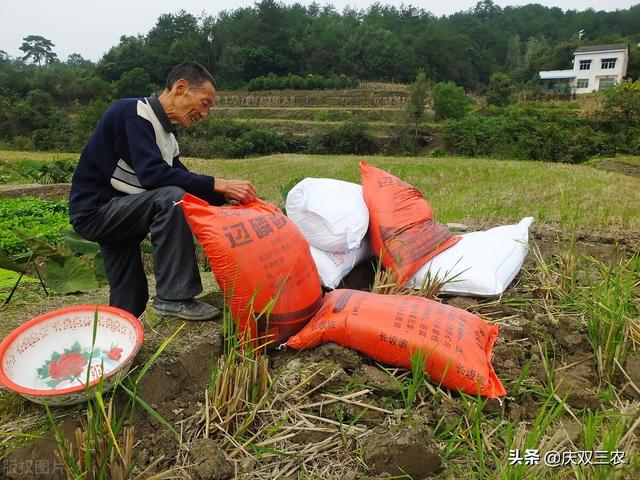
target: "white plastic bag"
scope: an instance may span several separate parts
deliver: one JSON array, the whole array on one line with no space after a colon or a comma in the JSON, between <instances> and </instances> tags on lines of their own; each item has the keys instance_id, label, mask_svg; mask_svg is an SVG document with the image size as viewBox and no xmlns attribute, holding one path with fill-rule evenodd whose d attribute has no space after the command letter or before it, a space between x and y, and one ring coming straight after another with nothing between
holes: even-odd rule
<instances>
[{"instance_id":1,"label":"white plastic bag","mask_svg":"<svg viewBox=\"0 0 640 480\"><path fill-rule=\"evenodd\" d=\"M318 271L322 285L331 289L335 289L346 275L350 273L353 268L361 262L373 256L373 252L371 248L369 240L366 236L361 243L360 247L343 252L329 252L318 249L312 246L310 247L312 256Z\"/></svg>"},{"instance_id":2,"label":"white plastic bag","mask_svg":"<svg viewBox=\"0 0 640 480\"><path fill-rule=\"evenodd\" d=\"M333 179L317 178L306 178L293 187L287 196L286 203L287 216L296 224L304 236L312 246L320 250L332 252L344 252L351 249L358 248L367 232L369 223L369 213L363 197L362 189L360 185Z\"/></svg>"},{"instance_id":3,"label":"white plastic bag","mask_svg":"<svg viewBox=\"0 0 640 480\"><path fill-rule=\"evenodd\" d=\"M479 296L494 296L502 294L523 266L528 250L528 230L533 221L533 217L525 217L518 224L495 227L489 230L464 234L459 242L435 257L420 269L408 285L418 289L428 271L434 277L442 281L446 278L456 278L443 286L442 292L456 295Z\"/></svg>"}]
</instances>

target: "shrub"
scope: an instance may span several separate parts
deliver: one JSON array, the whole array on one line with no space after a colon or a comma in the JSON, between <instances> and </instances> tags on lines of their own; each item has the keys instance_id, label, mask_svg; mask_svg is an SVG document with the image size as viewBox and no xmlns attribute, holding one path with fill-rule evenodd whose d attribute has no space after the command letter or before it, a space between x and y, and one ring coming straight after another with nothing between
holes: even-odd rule
<instances>
[{"instance_id":1,"label":"shrub","mask_svg":"<svg viewBox=\"0 0 640 480\"><path fill-rule=\"evenodd\" d=\"M437 146L431 151L430 156L434 158L440 158L445 157L447 153L445 149L441 146Z\"/></svg>"},{"instance_id":2,"label":"shrub","mask_svg":"<svg viewBox=\"0 0 640 480\"><path fill-rule=\"evenodd\" d=\"M460 119L465 115L470 102L462 87L456 86L454 82L449 81L436 84L433 95L433 107L436 120L453 119Z\"/></svg>"},{"instance_id":3,"label":"shrub","mask_svg":"<svg viewBox=\"0 0 640 480\"><path fill-rule=\"evenodd\" d=\"M486 101L488 105L502 106L506 106L510 103L513 92L513 86L510 78L507 74L500 72L495 72L491 76L486 96Z\"/></svg>"},{"instance_id":4,"label":"shrub","mask_svg":"<svg viewBox=\"0 0 640 480\"><path fill-rule=\"evenodd\" d=\"M247 82L246 87L248 91L275 90L291 89L300 90L341 89L357 87L358 82L355 78L349 77L343 74L326 77L319 75L312 74L305 77L290 73L285 76L280 76L270 73L269 75L257 77Z\"/></svg>"},{"instance_id":5,"label":"shrub","mask_svg":"<svg viewBox=\"0 0 640 480\"><path fill-rule=\"evenodd\" d=\"M417 131L419 123L423 121L425 110L425 104L427 99L428 87L427 79L424 71L420 70L417 75L415 82L410 85L409 90L409 94L406 105L407 113L411 119L415 127L415 136L417 136Z\"/></svg>"},{"instance_id":6,"label":"shrub","mask_svg":"<svg viewBox=\"0 0 640 480\"><path fill-rule=\"evenodd\" d=\"M619 84L611 86L606 92L606 96L603 108L603 114L612 121L625 123L630 126L635 126L640 127L640 80L633 81L628 80Z\"/></svg>"},{"instance_id":7,"label":"shrub","mask_svg":"<svg viewBox=\"0 0 640 480\"><path fill-rule=\"evenodd\" d=\"M196 156L206 158L222 157L233 158L241 158L249 156L288 152L295 143L288 138L271 130L259 128L251 123L235 122L223 117L207 120L197 124L191 129L182 130L180 137L181 148L184 155Z\"/></svg>"},{"instance_id":8,"label":"shrub","mask_svg":"<svg viewBox=\"0 0 640 480\"><path fill-rule=\"evenodd\" d=\"M448 121L441 129L443 145L449 153L470 156L482 156L562 162L581 162L593 156L615 154L616 142L614 137L589 120L578 116L567 108L542 108L528 105L523 107L512 107L504 108L488 107L476 115L457 120Z\"/></svg>"},{"instance_id":9,"label":"shrub","mask_svg":"<svg viewBox=\"0 0 640 480\"><path fill-rule=\"evenodd\" d=\"M371 154L378 151L379 146L375 138L368 131L364 123L357 121L348 121L335 128L322 133L317 134L311 137L308 149L309 153L324 154Z\"/></svg>"},{"instance_id":10,"label":"shrub","mask_svg":"<svg viewBox=\"0 0 640 480\"><path fill-rule=\"evenodd\" d=\"M148 95L153 91L154 87L151 83L150 77L147 71L139 66L131 70L124 72L116 83L116 90L119 97L135 97Z\"/></svg>"}]
</instances>

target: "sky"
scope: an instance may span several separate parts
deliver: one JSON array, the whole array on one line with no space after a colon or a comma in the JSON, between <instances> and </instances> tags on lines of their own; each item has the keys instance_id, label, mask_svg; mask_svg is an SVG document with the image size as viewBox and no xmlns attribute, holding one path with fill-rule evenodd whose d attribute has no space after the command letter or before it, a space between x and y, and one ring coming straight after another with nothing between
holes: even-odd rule
<instances>
[{"instance_id":1,"label":"sky","mask_svg":"<svg viewBox=\"0 0 640 480\"><path fill-rule=\"evenodd\" d=\"M181 9L197 16L201 14L214 15L223 10L230 10L254 5L255 0L235 0L231 2L216 0L153 0L149 2L130 0L104 0L100 2L81 0L20 0L4 3L1 8L0 23L0 48L13 57L23 56L23 52L19 50L23 38L29 35L40 35L52 41L55 46L53 50L63 62L72 53L78 53L87 59L97 61L113 46L117 45L122 35L146 34L155 24L159 16L164 13L175 13ZM613 11L617 9L625 9L640 2L640 0L493 0L499 6L518 6L534 3L570 10L584 10L590 8L597 10ZM379 3L398 7L403 4L410 5L429 11L436 16L448 15L473 8L478 0L403 0L380 0ZM338 0L330 1L318 0L320 5L331 4L340 12L347 6L363 10L373 4L375 0ZM312 0L280 0L285 4L300 3L308 6Z\"/></svg>"}]
</instances>

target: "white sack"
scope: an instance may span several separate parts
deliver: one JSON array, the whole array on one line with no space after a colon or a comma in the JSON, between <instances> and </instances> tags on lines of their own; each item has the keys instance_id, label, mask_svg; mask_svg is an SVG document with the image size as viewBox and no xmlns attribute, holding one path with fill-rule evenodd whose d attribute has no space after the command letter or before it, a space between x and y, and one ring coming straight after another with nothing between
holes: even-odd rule
<instances>
[{"instance_id":1,"label":"white sack","mask_svg":"<svg viewBox=\"0 0 640 480\"><path fill-rule=\"evenodd\" d=\"M366 236L362 242L360 247L343 252L329 252L320 250L312 246L310 247L312 256L315 263L323 286L331 289L335 289L344 277L357 265L361 262L373 256L373 252L371 248L369 240Z\"/></svg>"},{"instance_id":2,"label":"white sack","mask_svg":"<svg viewBox=\"0 0 640 480\"><path fill-rule=\"evenodd\" d=\"M419 288L426 274L430 272L432 276L442 281L446 278L456 277L453 281L444 285L441 292L458 295L479 296L492 296L501 295L521 269L528 251L528 230L533 221L533 217L525 217L518 224L501 226L484 231L463 234L460 241L435 257L420 269L408 285L415 288Z\"/></svg>"},{"instance_id":3,"label":"white sack","mask_svg":"<svg viewBox=\"0 0 640 480\"><path fill-rule=\"evenodd\" d=\"M293 187L286 197L286 214L297 225L299 229L312 246L320 250L332 252L343 252L360 246L362 240L367 233L369 222L369 213L363 197L362 189L360 185L333 179L317 178L306 178Z\"/></svg>"}]
</instances>

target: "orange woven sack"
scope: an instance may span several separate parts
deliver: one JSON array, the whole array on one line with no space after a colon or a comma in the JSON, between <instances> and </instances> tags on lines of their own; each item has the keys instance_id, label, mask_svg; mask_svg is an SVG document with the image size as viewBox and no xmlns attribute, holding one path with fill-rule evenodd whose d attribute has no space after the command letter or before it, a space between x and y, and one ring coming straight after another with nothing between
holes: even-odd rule
<instances>
[{"instance_id":1,"label":"orange woven sack","mask_svg":"<svg viewBox=\"0 0 640 480\"><path fill-rule=\"evenodd\" d=\"M325 342L333 342L358 351L370 358L393 366L410 368L413 351L421 350L425 357L425 370L432 381L450 389L457 389L472 395L480 395L492 398L506 396L506 391L495 373L491 364L493 346L498 336L498 327L466 311L417 296L395 295L383 295L360 291L343 289L333 291L326 295L321 308L315 316L302 330L287 341L286 345L296 349L311 349Z\"/></svg>"},{"instance_id":2,"label":"orange woven sack","mask_svg":"<svg viewBox=\"0 0 640 480\"><path fill-rule=\"evenodd\" d=\"M459 241L460 237L454 235L445 227L435 223L432 208L419 190L387 172L368 165L365 161L360 161L364 198L370 214L369 233L373 250L381 258L383 267L395 270L399 284L404 285L430 259Z\"/></svg>"},{"instance_id":3,"label":"orange woven sack","mask_svg":"<svg viewBox=\"0 0 640 480\"><path fill-rule=\"evenodd\" d=\"M260 344L279 345L303 327L316 312L321 304L322 292L318 274L307 242L294 224L274 205L258 200L239 206L216 207L190 194L185 194L180 204L191 229L206 253L217 281L243 338ZM275 296L276 300L268 316L259 314L267 308Z\"/></svg>"}]
</instances>

